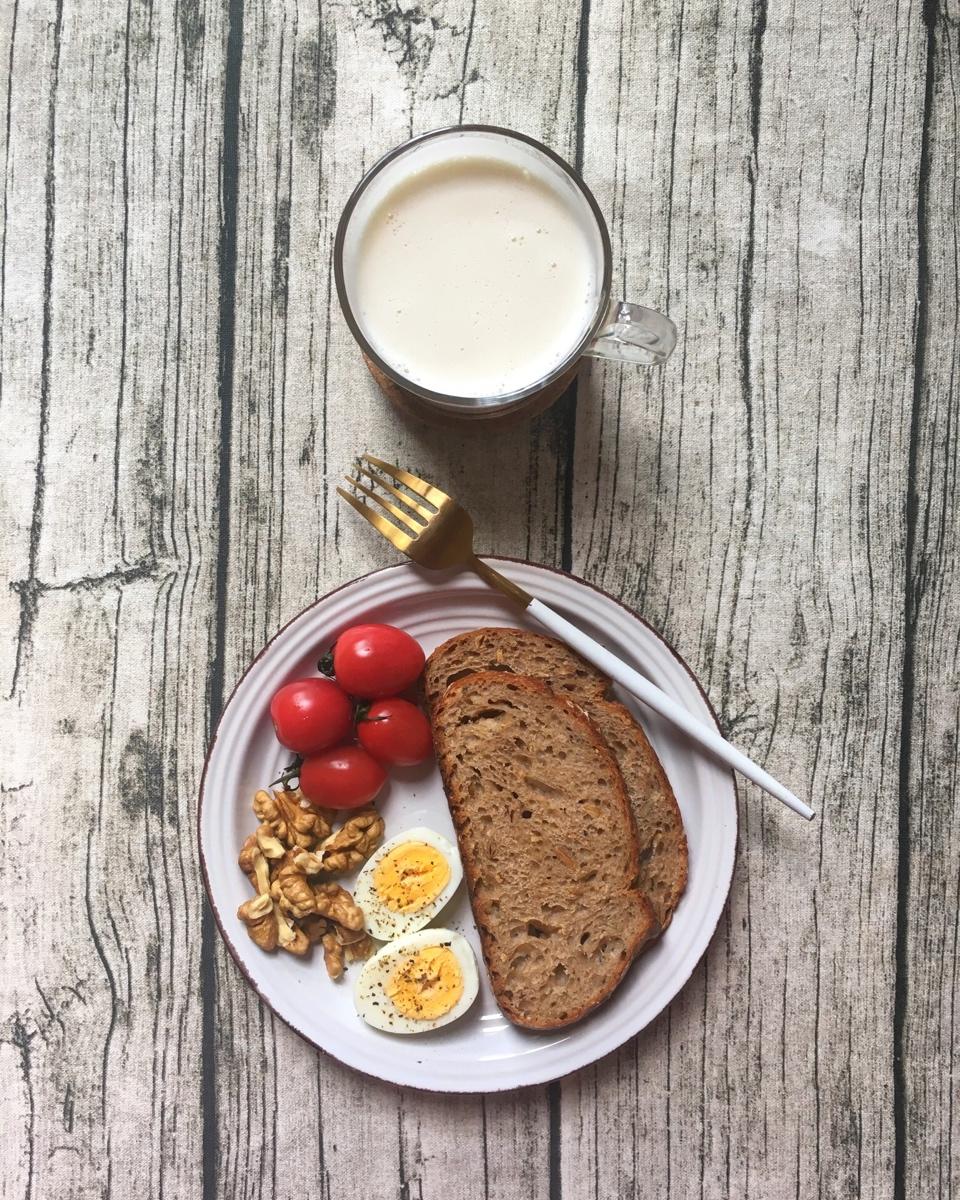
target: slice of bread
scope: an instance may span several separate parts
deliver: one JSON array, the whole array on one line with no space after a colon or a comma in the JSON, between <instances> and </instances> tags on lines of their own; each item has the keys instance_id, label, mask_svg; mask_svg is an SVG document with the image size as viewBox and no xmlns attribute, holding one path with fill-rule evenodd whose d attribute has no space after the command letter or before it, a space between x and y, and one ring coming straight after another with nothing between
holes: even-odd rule
<instances>
[{"instance_id":1,"label":"slice of bread","mask_svg":"<svg viewBox=\"0 0 960 1200\"><path fill-rule=\"evenodd\" d=\"M639 888L649 896L662 930L668 925L687 883L688 851L681 815L673 792L657 756L638 723L623 705L603 699L610 681L562 642L526 630L490 627L471 631L446 641L428 658L425 670L427 701L431 711L450 682L470 671L505 670L542 680L559 694L569 695L586 711L617 760L631 802L639 836L640 853L638 877Z\"/></svg>"},{"instance_id":2,"label":"slice of bread","mask_svg":"<svg viewBox=\"0 0 960 1200\"><path fill-rule=\"evenodd\" d=\"M556 1029L584 1017L613 991L638 951L659 929L651 903L634 885L640 856L637 835L623 781L613 756L581 709L536 680L500 671L467 675L447 688L434 712L434 732L439 764L455 825L474 912L493 989L504 1014L516 1024L533 1029Z\"/></svg>"},{"instance_id":3,"label":"slice of bread","mask_svg":"<svg viewBox=\"0 0 960 1200\"><path fill-rule=\"evenodd\" d=\"M602 698L609 688L609 680L597 669L561 642L546 636L515 628L483 627L457 636L444 643L429 656L424 670L424 691L428 709L431 713L449 685L470 673L481 671L504 671L544 680L560 696Z\"/></svg>"},{"instance_id":4,"label":"slice of bread","mask_svg":"<svg viewBox=\"0 0 960 1200\"><path fill-rule=\"evenodd\" d=\"M688 869L688 848L681 815L674 794L660 762L640 726L625 706L613 701L584 699L579 702L613 753L622 775L631 803L639 837L640 853L637 882L640 888L650 899L662 931L667 927L686 885Z\"/></svg>"}]
</instances>

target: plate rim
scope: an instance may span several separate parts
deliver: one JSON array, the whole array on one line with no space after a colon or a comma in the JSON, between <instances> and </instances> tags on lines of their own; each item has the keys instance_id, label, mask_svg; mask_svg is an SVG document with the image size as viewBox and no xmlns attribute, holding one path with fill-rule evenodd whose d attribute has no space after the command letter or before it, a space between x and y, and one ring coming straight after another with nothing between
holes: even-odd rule
<instances>
[{"instance_id":1,"label":"plate rim","mask_svg":"<svg viewBox=\"0 0 960 1200\"><path fill-rule=\"evenodd\" d=\"M733 848L729 875L724 882L724 900L702 952L691 965L689 972L666 1005L648 1022L617 1045L589 1062L544 1080L511 1083L485 1088L437 1088L411 1083L401 1084L352 1065L327 1047L319 1045L311 1036L278 1011L249 971L227 930L214 896L204 850L202 827L208 769L226 712L247 676L288 628L313 609L346 588L391 571L401 570L411 564L406 560L373 569L337 585L316 598L281 625L247 664L222 705L207 746L199 784L195 831L205 897L220 936L246 983L269 1012L317 1052L329 1056L352 1072L374 1078L393 1087L431 1094L487 1095L546 1085L574 1074L613 1055L648 1028L666 1011L687 985L710 948L729 903L740 844L739 791L736 773L718 762L716 766L729 778L733 789ZM651 632L688 675L702 698L718 731L722 734L718 713L700 681L684 658L651 623L623 601L598 585L562 568L514 556L484 554L484 560L523 565L564 577L610 600Z\"/></svg>"}]
</instances>

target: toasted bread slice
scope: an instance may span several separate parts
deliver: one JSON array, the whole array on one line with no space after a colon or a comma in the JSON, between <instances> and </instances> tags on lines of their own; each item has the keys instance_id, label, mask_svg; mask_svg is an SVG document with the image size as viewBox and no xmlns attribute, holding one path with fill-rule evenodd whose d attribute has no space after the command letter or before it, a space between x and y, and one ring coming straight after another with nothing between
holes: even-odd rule
<instances>
[{"instance_id":1,"label":"toasted bread slice","mask_svg":"<svg viewBox=\"0 0 960 1200\"><path fill-rule=\"evenodd\" d=\"M638 723L623 705L602 699L610 684L603 675L562 642L526 630L491 627L472 631L446 641L428 658L425 670L427 701L432 711L447 685L468 671L506 670L542 680L556 692L573 698L590 717L616 758L629 796L639 835L640 852L638 885L650 898L662 929L667 927L687 883L688 848L677 801L658 758Z\"/></svg>"},{"instance_id":2,"label":"toasted bread slice","mask_svg":"<svg viewBox=\"0 0 960 1200\"><path fill-rule=\"evenodd\" d=\"M581 709L534 679L503 672L482 672L464 677L447 688L433 715L438 759L457 834L475 916L493 989L504 1014L514 1023L532 1029L555 1029L581 1019L613 992L638 950L659 930L654 909L635 883L640 855L636 829L622 779L613 756Z\"/></svg>"},{"instance_id":3,"label":"toasted bread slice","mask_svg":"<svg viewBox=\"0 0 960 1200\"><path fill-rule=\"evenodd\" d=\"M561 642L546 636L514 628L484 627L457 636L444 643L429 656L424 670L424 691L428 709L431 713L449 685L468 674L481 671L504 671L539 679L547 683L559 695L573 697L602 698L609 688L609 680L597 669Z\"/></svg>"}]
</instances>

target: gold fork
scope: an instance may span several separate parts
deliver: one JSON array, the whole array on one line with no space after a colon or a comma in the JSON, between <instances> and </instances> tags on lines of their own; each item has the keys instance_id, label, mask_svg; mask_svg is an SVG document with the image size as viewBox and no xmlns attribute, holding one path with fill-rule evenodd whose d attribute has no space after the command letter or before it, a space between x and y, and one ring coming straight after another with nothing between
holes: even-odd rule
<instances>
[{"instance_id":1,"label":"gold fork","mask_svg":"<svg viewBox=\"0 0 960 1200\"><path fill-rule=\"evenodd\" d=\"M366 475L373 487L350 475L345 478L359 496L338 486L337 493L402 553L429 570L466 566L517 604L536 621L707 750L808 820L814 816L813 810L759 766L720 735L718 731L695 718L687 709L566 619L478 557L473 550L473 522L469 514L444 491L408 471L368 454L358 459L356 473Z\"/></svg>"}]
</instances>

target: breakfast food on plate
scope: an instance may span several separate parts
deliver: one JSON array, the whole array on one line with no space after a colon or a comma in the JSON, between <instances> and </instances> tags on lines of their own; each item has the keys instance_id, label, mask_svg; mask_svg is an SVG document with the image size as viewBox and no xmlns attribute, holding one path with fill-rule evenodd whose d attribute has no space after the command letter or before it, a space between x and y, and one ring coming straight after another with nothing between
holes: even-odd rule
<instances>
[{"instance_id":1,"label":"breakfast food on plate","mask_svg":"<svg viewBox=\"0 0 960 1200\"><path fill-rule=\"evenodd\" d=\"M342 975L345 962L368 957L374 947L365 929L364 913L343 886L322 877L340 869L348 852L368 856L377 845L383 833L383 821L372 809L354 815L336 834L332 833L329 814L307 806L299 792L279 791L274 793L258 791L252 807L262 823L245 841L237 861L257 894L239 907L237 914L252 940L264 951L282 949L300 957L307 954L313 945L321 944L328 972L333 979Z\"/></svg>"},{"instance_id":2,"label":"breakfast food on plate","mask_svg":"<svg viewBox=\"0 0 960 1200\"><path fill-rule=\"evenodd\" d=\"M610 682L564 643L530 631L494 627L477 629L450 639L431 654L424 670L424 684L428 707L435 708L448 684L472 671L501 670L540 679L555 692L569 696L584 709L617 760L632 807L640 843L638 886L650 898L662 930L667 927L686 885L688 860L687 844L679 807L662 767L643 730L625 706L603 699Z\"/></svg>"},{"instance_id":3,"label":"breakfast food on plate","mask_svg":"<svg viewBox=\"0 0 960 1200\"><path fill-rule=\"evenodd\" d=\"M558 1029L582 1018L611 994L640 950L668 925L687 881L687 848L679 809L659 760L628 708L609 699L610 681L563 643L519 629L483 628L452 638L425 660L417 642L391 626L364 625L345 631L318 666L337 679L296 679L275 694L270 711L279 740L298 755L282 775L283 788L256 793L253 808L261 824L244 844L238 861L256 893L237 910L251 938L262 948L302 955L321 945L329 975L338 978L350 960L366 959L355 988L356 1011L371 1025L388 1032L413 1033L440 1027L464 1013L478 994L477 967L469 945L458 932L427 927L447 905L465 874L493 990L504 1014L518 1026L538 1030ZM415 827L382 842L385 822L371 805L393 765L414 765L430 755L434 742L461 852L431 828ZM420 673L431 722L401 692L414 686ZM359 869L353 895L335 878ZM338 829L333 828L336 810L347 810ZM389 943L374 954L374 937Z\"/></svg>"},{"instance_id":4,"label":"breakfast food on plate","mask_svg":"<svg viewBox=\"0 0 960 1200\"><path fill-rule=\"evenodd\" d=\"M614 757L582 710L535 679L503 672L478 672L451 683L434 709L433 722L439 764L456 829L474 912L494 992L502 1010L516 1024L534 1029L554 1029L582 1018L614 990L638 950L657 932L658 924L648 898L635 886L640 847L627 793Z\"/></svg>"},{"instance_id":5,"label":"breakfast food on plate","mask_svg":"<svg viewBox=\"0 0 960 1200\"><path fill-rule=\"evenodd\" d=\"M457 851L445 838L428 828L418 827L406 831L384 842L369 859L359 874L354 889L354 898L365 912L367 929L376 939L387 940L419 930L426 925L445 907L462 880L463 872Z\"/></svg>"},{"instance_id":6,"label":"breakfast food on plate","mask_svg":"<svg viewBox=\"0 0 960 1200\"><path fill-rule=\"evenodd\" d=\"M364 749L380 761L391 765L410 766L421 762L432 755L433 748L431 728L422 711L414 704L400 697L374 701L359 713L357 724L357 737Z\"/></svg>"},{"instance_id":7,"label":"breakfast food on plate","mask_svg":"<svg viewBox=\"0 0 960 1200\"><path fill-rule=\"evenodd\" d=\"M578 656L564 644L551 638L513 628L485 627L449 639L430 655L424 670L424 692L428 710L432 713L447 687L459 678L474 672L499 670L545 680L556 693L573 697L604 697L609 687L609 681L599 670Z\"/></svg>"},{"instance_id":8,"label":"breakfast food on plate","mask_svg":"<svg viewBox=\"0 0 960 1200\"><path fill-rule=\"evenodd\" d=\"M464 1014L476 998L479 986L478 972L473 951L463 936L447 929L429 928L402 936L384 946L365 963L358 976L354 996L357 1012L368 1024L383 1031L400 1034L413 1034L436 1029L451 1022Z\"/></svg>"},{"instance_id":9,"label":"breakfast food on plate","mask_svg":"<svg viewBox=\"0 0 960 1200\"><path fill-rule=\"evenodd\" d=\"M298 772L300 789L307 800L316 806L337 809L351 809L367 805L378 795L388 777L382 765L361 747L354 745L343 745L303 759Z\"/></svg>"},{"instance_id":10,"label":"breakfast food on plate","mask_svg":"<svg viewBox=\"0 0 960 1200\"><path fill-rule=\"evenodd\" d=\"M327 873L340 873L354 870L365 862L380 842L384 829L384 820L372 807L353 814L337 832L333 833L322 842L317 852L323 869Z\"/></svg>"},{"instance_id":11,"label":"breakfast food on plate","mask_svg":"<svg viewBox=\"0 0 960 1200\"><path fill-rule=\"evenodd\" d=\"M345 692L330 680L317 677L294 680L280 688L273 696L270 706L271 717L276 735L282 745L300 755L307 755L320 752L343 741L350 735L353 724L353 705Z\"/></svg>"},{"instance_id":12,"label":"breakfast food on plate","mask_svg":"<svg viewBox=\"0 0 960 1200\"><path fill-rule=\"evenodd\" d=\"M330 977L339 979L347 962L366 958L373 950L362 907L341 884L326 878L358 869L383 839L384 820L370 805L388 779L384 764L412 765L433 753L428 720L410 701L394 696L418 681L424 662L423 650L406 632L387 625L362 625L344 631L320 665L326 673L337 672L336 682L319 676L297 679L279 688L270 701L270 713L279 742L297 755L276 781L279 791L258 791L252 804L260 824L240 850L239 864L257 894L238 907L237 915L253 941L267 952L282 949L301 957L320 944ZM441 910L463 875L453 846L428 830L419 830L416 845L402 848L365 887L374 909L378 930L389 930L391 916L405 929L419 928ZM338 809L350 812L336 832L331 824Z\"/></svg>"},{"instance_id":13,"label":"breakfast food on plate","mask_svg":"<svg viewBox=\"0 0 960 1200\"><path fill-rule=\"evenodd\" d=\"M313 677L296 680L281 687L271 699L270 711L278 741L297 755L274 782L288 787L294 780L310 803L327 808L346 809L368 805L377 795L388 778L382 764L410 766L432 755L432 739L428 721L416 705L396 694L418 682L425 659L421 647L408 633L390 625L367 625L354 626L341 634L331 650L320 659L317 667L327 675L336 674L336 679Z\"/></svg>"},{"instance_id":14,"label":"breakfast food on plate","mask_svg":"<svg viewBox=\"0 0 960 1200\"><path fill-rule=\"evenodd\" d=\"M261 831L266 824L270 833L284 845L284 849L302 849L312 852L331 835L331 815L303 803L303 798L297 791L279 790L272 792L261 789L255 794L252 805L254 813L261 823Z\"/></svg>"},{"instance_id":15,"label":"breakfast food on plate","mask_svg":"<svg viewBox=\"0 0 960 1200\"><path fill-rule=\"evenodd\" d=\"M417 682L423 669L425 658L422 648L408 633L393 626L380 624L366 624L352 627L339 636L330 653L321 658L318 668L326 675L335 675L339 685L352 696L368 699L396 696Z\"/></svg>"}]
</instances>

